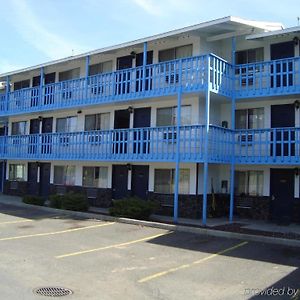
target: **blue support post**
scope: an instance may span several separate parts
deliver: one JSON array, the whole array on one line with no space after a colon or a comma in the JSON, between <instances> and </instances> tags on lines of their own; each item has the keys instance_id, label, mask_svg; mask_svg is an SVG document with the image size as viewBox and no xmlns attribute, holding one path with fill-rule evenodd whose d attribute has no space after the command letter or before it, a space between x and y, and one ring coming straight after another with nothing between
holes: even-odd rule
<instances>
[{"instance_id":1,"label":"blue support post","mask_svg":"<svg viewBox=\"0 0 300 300\"><path fill-rule=\"evenodd\" d=\"M235 150L234 139L235 137L233 135L232 146L232 154L230 170L230 203L229 218L229 222L233 222L234 202L234 186L235 160ZM231 103L232 101L231 110L231 129L235 130L235 114L236 98L235 94L234 81L232 77L232 85L233 83L232 90L232 96ZM232 58L233 72L232 76L234 76L235 59L236 45L236 39L234 36L232 39Z\"/></svg>"},{"instance_id":2,"label":"blue support post","mask_svg":"<svg viewBox=\"0 0 300 300\"><path fill-rule=\"evenodd\" d=\"M45 68L41 67L40 72L40 79L39 94L39 106L41 106L43 102L43 93L44 77L44 69Z\"/></svg>"},{"instance_id":3,"label":"blue support post","mask_svg":"<svg viewBox=\"0 0 300 300\"><path fill-rule=\"evenodd\" d=\"M182 94L182 90L180 86L177 97L177 120L176 135L177 133L176 140L176 163L175 170L174 199L174 223L178 223L178 205L179 187L180 167L180 136L181 116L181 110Z\"/></svg>"},{"instance_id":4,"label":"blue support post","mask_svg":"<svg viewBox=\"0 0 300 300\"><path fill-rule=\"evenodd\" d=\"M207 82L206 93L205 100L206 98L205 126L205 139L204 160L204 165L203 186L203 198L202 217L202 223L205 227L206 226L207 220L207 195L208 173L208 145L209 139L208 141L209 136L210 112L210 57L208 54L207 59Z\"/></svg>"},{"instance_id":5,"label":"blue support post","mask_svg":"<svg viewBox=\"0 0 300 300\"><path fill-rule=\"evenodd\" d=\"M147 42L144 42L143 57L143 69L142 86L142 91L145 91L146 83L146 73L147 57Z\"/></svg>"},{"instance_id":6,"label":"blue support post","mask_svg":"<svg viewBox=\"0 0 300 300\"><path fill-rule=\"evenodd\" d=\"M86 56L85 65L85 95L87 100L88 92L88 84L89 68L90 60L90 56Z\"/></svg>"},{"instance_id":7,"label":"blue support post","mask_svg":"<svg viewBox=\"0 0 300 300\"><path fill-rule=\"evenodd\" d=\"M7 76L6 79L6 89L5 93L6 101L5 99L6 103L6 111L10 110L9 109L9 99L10 87L10 83L9 76Z\"/></svg>"}]
</instances>

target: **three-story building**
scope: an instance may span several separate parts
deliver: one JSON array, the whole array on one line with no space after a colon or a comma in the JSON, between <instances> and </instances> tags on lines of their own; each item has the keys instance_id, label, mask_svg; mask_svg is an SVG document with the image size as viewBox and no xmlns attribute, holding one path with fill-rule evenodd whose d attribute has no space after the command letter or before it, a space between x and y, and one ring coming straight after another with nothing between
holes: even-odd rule
<instances>
[{"instance_id":1,"label":"three-story building","mask_svg":"<svg viewBox=\"0 0 300 300\"><path fill-rule=\"evenodd\" d=\"M114 199L120 199L130 195L159 202L158 213L173 215L176 222L178 217L201 218L204 225L209 214L228 215L231 221L234 214L260 219L272 219L285 222L300 221L299 177L300 147L300 66L299 47L300 27L284 29L281 24L252 21L231 17L227 17L165 33L16 71L0 74L0 158L0 185L4 194L36 194L46 197L51 194L72 191L85 193L93 206L109 207Z\"/></svg>"}]
</instances>

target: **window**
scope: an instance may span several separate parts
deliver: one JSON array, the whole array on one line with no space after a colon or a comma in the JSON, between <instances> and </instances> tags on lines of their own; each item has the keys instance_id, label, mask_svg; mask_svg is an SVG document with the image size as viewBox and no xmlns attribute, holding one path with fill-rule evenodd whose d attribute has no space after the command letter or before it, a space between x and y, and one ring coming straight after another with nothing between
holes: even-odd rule
<instances>
[{"instance_id":1,"label":"window","mask_svg":"<svg viewBox=\"0 0 300 300\"><path fill-rule=\"evenodd\" d=\"M154 188L154 192L159 193L166 194L170 194L174 193L175 170L176 169L155 169ZM179 193L182 194L189 194L190 178L190 170L188 169L180 169L179 180Z\"/></svg>"},{"instance_id":2,"label":"window","mask_svg":"<svg viewBox=\"0 0 300 300\"><path fill-rule=\"evenodd\" d=\"M236 125L236 129L257 129L264 128L264 108L253 108L255 109L250 109L236 110L235 115Z\"/></svg>"},{"instance_id":3,"label":"window","mask_svg":"<svg viewBox=\"0 0 300 300\"><path fill-rule=\"evenodd\" d=\"M9 164L9 180L14 181L24 181L25 179L25 165L21 164Z\"/></svg>"},{"instance_id":4,"label":"window","mask_svg":"<svg viewBox=\"0 0 300 300\"><path fill-rule=\"evenodd\" d=\"M82 185L88 187L94 187L107 188L108 186L108 168L106 167L83 167L83 172Z\"/></svg>"},{"instance_id":5,"label":"window","mask_svg":"<svg viewBox=\"0 0 300 300\"><path fill-rule=\"evenodd\" d=\"M92 65L89 66L89 76L91 76L103 73L107 73L112 71L112 61L108 61L104 62Z\"/></svg>"},{"instance_id":6,"label":"window","mask_svg":"<svg viewBox=\"0 0 300 300\"><path fill-rule=\"evenodd\" d=\"M59 81L63 81L79 78L80 76L80 68L76 68L74 69L73 69L65 71L59 73Z\"/></svg>"},{"instance_id":7,"label":"window","mask_svg":"<svg viewBox=\"0 0 300 300\"><path fill-rule=\"evenodd\" d=\"M86 115L85 118L85 131L100 130L108 130L110 127L110 113L99 113L101 114L96 114Z\"/></svg>"},{"instance_id":8,"label":"window","mask_svg":"<svg viewBox=\"0 0 300 300\"><path fill-rule=\"evenodd\" d=\"M29 79L27 80L19 81L14 83L14 91L21 90L19 89L29 88L30 86L30 81Z\"/></svg>"},{"instance_id":9,"label":"window","mask_svg":"<svg viewBox=\"0 0 300 300\"><path fill-rule=\"evenodd\" d=\"M264 60L264 48L256 48L254 49L250 49L239 51L236 52L236 57L235 55L236 63L237 64L245 64L257 62L260 62Z\"/></svg>"},{"instance_id":10,"label":"window","mask_svg":"<svg viewBox=\"0 0 300 300\"><path fill-rule=\"evenodd\" d=\"M70 166L66 165L68 166L54 166L54 184L61 185L75 185L75 166Z\"/></svg>"},{"instance_id":11,"label":"window","mask_svg":"<svg viewBox=\"0 0 300 300\"><path fill-rule=\"evenodd\" d=\"M244 195L259 196L263 195L263 184L264 176L263 171L236 171L235 174L235 194L238 195Z\"/></svg>"},{"instance_id":12,"label":"window","mask_svg":"<svg viewBox=\"0 0 300 300\"><path fill-rule=\"evenodd\" d=\"M56 120L56 132L75 132L77 129L77 117L73 116L75 117L71 117L59 118Z\"/></svg>"},{"instance_id":13,"label":"window","mask_svg":"<svg viewBox=\"0 0 300 300\"><path fill-rule=\"evenodd\" d=\"M173 48L159 51L159 62L163 62L171 60L183 58L192 56L192 44L188 45Z\"/></svg>"},{"instance_id":14,"label":"window","mask_svg":"<svg viewBox=\"0 0 300 300\"><path fill-rule=\"evenodd\" d=\"M12 128L11 135L25 135L26 133L26 121L21 121L19 122L12 122Z\"/></svg>"},{"instance_id":15,"label":"window","mask_svg":"<svg viewBox=\"0 0 300 300\"><path fill-rule=\"evenodd\" d=\"M158 108L157 111L157 118L156 125L159 126L173 126L177 124L177 107L167 107L165 108ZM181 125L187 125L191 124L191 105L181 106Z\"/></svg>"}]
</instances>

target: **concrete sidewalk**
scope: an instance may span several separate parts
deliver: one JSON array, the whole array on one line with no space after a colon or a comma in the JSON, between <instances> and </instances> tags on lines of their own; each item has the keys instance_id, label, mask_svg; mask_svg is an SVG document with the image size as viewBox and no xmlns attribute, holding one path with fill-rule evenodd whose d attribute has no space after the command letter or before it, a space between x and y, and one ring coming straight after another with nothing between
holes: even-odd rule
<instances>
[{"instance_id":1,"label":"concrete sidewalk","mask_svg":"<svg viewBox=\"0 0 300 300\"><path fill-rule=\"evenodd\" d=\"M217 230L216 226L230 226L228 219L222 218L208 219L206 228L202 226L201 220L198 220L179 218L177 224L174 224L172 217L156 215L151 215L151 221L146 221L123 218L117 218L109 216L107 209L92 207L90 208L89 212L79 212L62 210L46 207L24 204L21 197L0 194L0 203L13 205L19 207L29 207L46 211L51 211L59 214L110 221L116 221L122 223L132 224L153 227L175 231L198 233L211 236L242 239L251 241L271 243L294 246L300 247L300 238L285 238L285 236L300 235L300 224L292 224L288 226L281 226L265 221L257 220L241 219L235 218L233 225L238 224L241 228L245 229L254 230L250 233L236 232L224 229L222 230ZM283 234L283 237L276 237L275 233ZM258 234L264 232L271 233L268 235Z\"/></svg>"}]
</instances>

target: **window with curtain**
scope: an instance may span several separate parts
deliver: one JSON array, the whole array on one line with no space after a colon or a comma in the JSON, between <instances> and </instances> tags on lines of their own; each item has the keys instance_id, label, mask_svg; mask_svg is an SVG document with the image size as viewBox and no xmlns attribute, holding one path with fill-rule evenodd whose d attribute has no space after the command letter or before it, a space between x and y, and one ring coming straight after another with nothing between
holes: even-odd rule
<instances>
[{"instance_id":1,"label":"window with curtain","mask_svg":"<svg viewBox=\"0 0 300 300\"><path fill-rule=\"evenodd\" d=\"M11 135L25 135L26 133L26 128L27 122L25 121L21 121L19 122L12 122L12 126Z\"/></svg>"},{"instance_id":2,"label":"window with curtain","mask_svg":"<svg viewBox=\"0 0 300 300\"><path fill-rule=\"evenodd\" d=\"M245 64L249 63L260 62L264 60L264 48L260 47L262 48L246 49L248 50L237 51L236 54L236 64Z\"/></svg>"},{"instance_id":3,"label":"window with curtain","mask_svg":"<svg viewBox=\"0 0 300 300\"><path fill-rule=\"evenodd\" d=\"M25 179L25 165L23 164L9 164L9 180L14 181L24 181Z\"/></svg>"},{"instance_id":4,"label":"window with curtain","mask_svg":"<svg viewBox=\"0 0 300 300\"><path fill-rule=\"evenodd\" d=\"M235 194L238 195L244 195L259 196L263 195L263 190L264 176L263 171L236 171L235 174Z\"/></svg>"},{"instance_id":5,"label":"window with curtain","mask_svg":"<svg viewBox=\"0 0 300 300\"><path fill-rule=\"evenodd\" d=\"M155 169L154 184L154 192L159 193L166 194L170 194L174 193L175 173L175 169ZM182 194L189 194L190 178L190 170L188 169L180 169L179 180L179 193Z\"/></svg>"},{"instance_id":6,"label":"window with curtain","mask_svg":"<svg viewBox=\"0 0 300 300\"><path fill-rule=\"evenodd\" d=\"M264 108L255 108L253 109L248 109L236 110L235 115L235 124L236 129L257 129L264 128Z\"/></svg>"},{"instance_id":7,"label":"window with curtain","mask_svg":"<svg viewBox=\"0 0 300 300\"><path fill-rule=\"evenodd\" d=\"M158 108L157 111L157 115L156 126L175 126L177 123L177 107L168 107L164 108ZM191 105L184 105L186 106L181 106L181 125L190 125L191 123Z\"/></svg>"},{"instance_id":8,"label":"window with curtain","mask_svg":"<svg viewBox=\"0 0 300 300\"><path fill-rule=\"evenodd\" d=\"M108 186L108 167L83 167L83 172L82 185L88 187L107 188Z\"/></svg>"},{"instance_id":9,"label":"window with curtain","mask_svg":"<svg viewBox=\"0 0 300 300\"><path fill-rule=\"evenodd\" d=\"M64 165L66 166L54 166L54 184L61 185L75 185L75 175L76 167L74 166Z\"/></svg>"},{"instance_id":10,"label":"window with curtain","mask_svg":"<svg viewBox=\"0 0 300 300\"><path fill-rule=\"evenodd\" d=\"M75 68L73 69L61 72L59 72L59 81L64 81L74 79L76 79L80 77L80 68Z\"/></svg>"},{"instance_id":11,"label":"window with curtain","mask_svg":"<svg viewBox=\"0 0 300 300\"><path fill-rule=\"evenodd\" d=\"M77 117L75 116L71 116L73 117L57 118L56 123L56 132L75 132L77 129Z\"/></svg>"},{"instance_id":12,"label":"window with curtain","mask_svg":"<svg viewBox=\"0 0 300 300\"><path fill-rule=\"evenodd\" d=\"M85 115L85 131L100 130L108 130L110 127L110 113L101 113L97 114Z\"/></svg>"},{"instance_id":13,"label":"window with curtain","mask_svg":"<svg viewBox=\"0 0 300 300\"><path fill-rule=\"evenodd\" d=\"M112 61L108 61L104 62L95 64L89 66L89 76L97 75L98 74L112 72Z\"/></svg>"},{"instance_id":14,"label":"window with curtain","mask_svg":"<svg viewBox=\"0 0 300 300\"><path fill-rule=\"evenodd\" d=\"M159 62L163 62L176 59L188 57L192 56L193 45L191 44L187 45L186 45L168 49L163 50L159 51Z\"/></svg>"}]
</instances>

